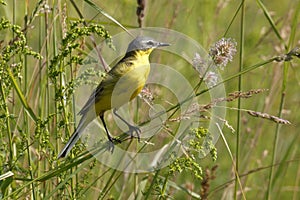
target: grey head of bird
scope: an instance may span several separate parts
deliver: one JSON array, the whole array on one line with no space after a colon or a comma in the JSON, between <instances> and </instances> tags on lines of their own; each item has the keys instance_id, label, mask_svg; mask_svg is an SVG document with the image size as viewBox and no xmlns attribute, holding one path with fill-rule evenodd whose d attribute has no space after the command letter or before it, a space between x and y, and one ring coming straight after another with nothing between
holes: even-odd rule
<instances>
[{"instance_id":1,"label":"grey head of bird","mask_svg":"<svg viewBox=\"0 0 300 200\"><path fill-rule=\"evenodd\" d=\"M132 51L139 50L145 50L153 48L155 48L163 46L168 46L171 44L160 42L159 42L150 37L142 36L137 36L129 45L127 51L127 53Z\"/></svg>"}]
</instances>

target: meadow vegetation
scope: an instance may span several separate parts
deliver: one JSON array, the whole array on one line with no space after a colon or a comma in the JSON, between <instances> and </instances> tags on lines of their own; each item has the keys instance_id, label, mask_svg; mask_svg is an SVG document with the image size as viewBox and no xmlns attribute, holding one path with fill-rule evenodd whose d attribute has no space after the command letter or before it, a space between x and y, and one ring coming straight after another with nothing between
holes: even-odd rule
<instances>
[{"instance_id":1,"label":"meadow vegetation","mask_svg":"<svg viewBox=\"0 0 300 200\"><path fill-rule=\"evenodd\" d=\"M74 0L37 0L31 1L1 0L0 13L0 199L201 199L300 199L300 151L299 147L300 109L300 69L300 1L244 1L220 0L162 1ZM195 88L199 106L199 128L185 131L194 137L185 144L191 149L179 157L173 151L170 155L174 161L168 166L151 172L137 173L129 173L108 167L101 163L86 150L87 144L80 141L66 159L57 159L58 154L74 130L78 121L75 90L85 85L94 89L105 73L105 65L100 67L99 62L89 58L89 53L96 48L101 64L106 63L98 44L105 40L104 45L114 50L113 35L138 27L161 27L175 30L187 35L203 46L218 67L223 80L219 82L213 78L215 74L199 75L195 69L201 65L196 53L192 64L167 52L155 51L151 56L151 61L172 66L186 77ZM130 103L137 123L147 122L149 118L144 112L148 104L159 104L170 110L163 129L149 140L139 143L135 139L131 140L114 125L111 112L106 115L110 131L124 140L119 146L125 150L135 150L142 153L146 149L157 149L172 139L179 122L190 116L182 116L176 109L177 102L171 92L156 85L146 87L140 97ZM211 117L210 109L226 102L226 118L220 119L225 124L223 128L218 130L220 137L215 144L207 128ZM226 96L221 99L211 99L208 92L218 84L225 84ZM200 159L199 154L203 153L203 145L210 150L208 155ZM93 151L103 151L105 141L100 139L98 148ZM96 63L98 67L80 70L87 64ZM227 49L229 53L224 57L219 48ZM212 87L207 87L204 83L210 82Z\"/></svg>"}]
</instances>

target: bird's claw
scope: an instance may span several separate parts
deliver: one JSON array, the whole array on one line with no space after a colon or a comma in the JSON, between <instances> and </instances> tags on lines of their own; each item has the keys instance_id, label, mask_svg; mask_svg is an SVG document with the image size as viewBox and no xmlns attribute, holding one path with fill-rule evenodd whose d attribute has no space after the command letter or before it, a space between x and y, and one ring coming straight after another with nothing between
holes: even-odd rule
<instances>
[{"instance_id":1,"label":"bird's claw","mask_svg":"<svg viewBox=\"0 0 300 200\"><path fill-rule=\"evenodd\" d=\"M109 137L108 146L108 151L112 153L114 152L114 145L122 142L120 139L111 137L110 139Z\"/></svg>"},{"instance_id":2,"label":"bird's claw","mask_svg":"<svg viewBox=\"0 0 300 200\"><path fill-rule=\"evenodd\" d=\"M129 130L128 133L130 134L131 138L132 138L136 137L140 143L140 136L141 132L140 128L135 126L129 125L128 126ZM135 132L135 136L134 134Z\"/></svg>"}]
</instances>

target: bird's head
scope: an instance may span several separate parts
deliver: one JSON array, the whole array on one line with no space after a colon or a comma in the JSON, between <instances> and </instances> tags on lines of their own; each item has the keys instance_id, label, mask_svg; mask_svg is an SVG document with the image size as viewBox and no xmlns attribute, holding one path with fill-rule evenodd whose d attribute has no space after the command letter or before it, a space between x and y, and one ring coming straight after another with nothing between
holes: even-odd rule
<instances>
[{"instance_id":1,"label":"bird's head","mask_svg":"<svg viewBox=\"0 0 300 200\"><path fill-rule=\"evenodd\" d=\"M142 51L147 51L151 49L154 49L158 47L164 46L168 46L171 44L159 42L150 37L141 36L137 36L129 45L127 51L127 53L133 51L141 50Z\"/></svg>"}]
</instances>

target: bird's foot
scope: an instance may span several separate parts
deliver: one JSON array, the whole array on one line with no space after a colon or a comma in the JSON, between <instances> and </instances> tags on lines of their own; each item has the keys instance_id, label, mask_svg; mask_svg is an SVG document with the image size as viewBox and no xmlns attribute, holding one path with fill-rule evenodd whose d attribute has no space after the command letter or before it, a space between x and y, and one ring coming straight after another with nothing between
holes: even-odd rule
<instances>
[{"instance_id":1,"label":"bird's foot","mask_svg":"<svg viewBox=\"0 0 300 200\"><path fill-rule=\"evenodd\" d=\"M128 132L131 137L132 138L136 137L140 143L140 137L141 131L139 127L133 126L128 124L129 131Z\"/></svg>"},{"instance_id":2,"label":"bird's foot","mask_svg":"<svg viewBox=\"0 0 300 200\"><path fill-rule=\"evenodd\" d=\"M116 138L110 137L108 143L108 149L107 147L108 151L110 151L112 154L114 151L114 145L122 142L120 139Z\"/></svg>"}]
</instances>

